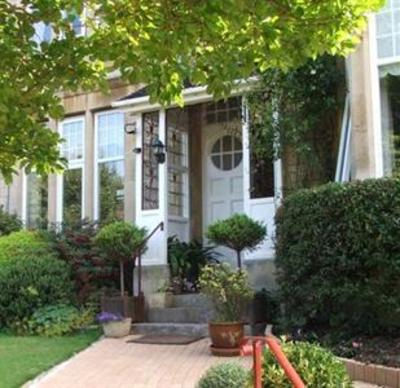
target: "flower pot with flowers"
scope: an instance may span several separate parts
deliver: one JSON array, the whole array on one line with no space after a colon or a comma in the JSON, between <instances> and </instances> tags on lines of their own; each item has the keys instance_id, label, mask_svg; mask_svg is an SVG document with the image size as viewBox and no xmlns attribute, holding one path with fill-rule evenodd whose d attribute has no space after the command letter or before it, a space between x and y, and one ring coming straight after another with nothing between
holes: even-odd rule
<instances>
[{"instance_id":1,"label":"flower pot with flowers","mask_svg":"<svg viewBox=\"0 0 400 388\"><path fill-rule=\"evenodd\" d=\"M226 263L204 266L200 276L199 285L202 293L210 298L214 307L216 315L215 319L209 323L209 332L212 344L211 347L212 354L223 356L234 356L240 354L239 345L244 336L244 324L242 320L243 312L247 304L253 296L253 292L249 284L247 273L241 269L234 270Z\"/></svg>"},{"instance_id":2,"label":"flower pot with flowers","mask_svg":"<svg viewBox=\"0 0 400 388\"><path fill-rule=\"evenodd\" d=\"M118 261L120 269L120 296L103 296L101 301L102 311L105 311L120 314L125 317L130 317L136 321L142 320L141 313L145 309L140 305L144 304L143 294L136 297L125 292L124 277L124 263L135 260L137 255L143 253L145 249L146 235L146 229L138 227L130 223L119 221L104 226L97 234L94 239L95 244L106 257L109 261Z\"/></svg>"},{"instance_id":3,"label":"flower pot with flowers","mask_svg":"<svg viewBox=\"0 0 400 388\"><path fill-rule=\"evenodd\" d=\"M123 317L121 314L108 312L102 312L97 315L97 322L102 324L103 329L105 337L116 338L120 338L129 335L131 328L132 319Z\"/></svg>"}]
</instances>

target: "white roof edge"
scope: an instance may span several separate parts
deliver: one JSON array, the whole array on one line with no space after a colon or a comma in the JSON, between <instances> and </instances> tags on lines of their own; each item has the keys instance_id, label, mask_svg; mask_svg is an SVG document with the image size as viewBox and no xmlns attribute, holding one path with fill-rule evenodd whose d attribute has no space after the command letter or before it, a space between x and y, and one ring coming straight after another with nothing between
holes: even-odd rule
<instances>
[{"instance_id":1,"label":"white roof edge","mask_svg":"<svg viewBox=\"0 0 400 388\"><path fill-rule=\"evenodd\" d=\"M145 96L116 101L111 104L113 108L118 108L123 111L130 112L141 112L159 109L163 106L158 103L150 103L150 96ZM212 100L213 96L207 92L207 86L196 86L184 89L182 93L185 106L188 105ZM236 81L231 93L232 96L240 94L249 89L251 85L252 85L260 79L257 77L252 77L248 79ZM173 103L169 106L172 107L177 106L177 103Z\"/></svg>"}]
</instances>

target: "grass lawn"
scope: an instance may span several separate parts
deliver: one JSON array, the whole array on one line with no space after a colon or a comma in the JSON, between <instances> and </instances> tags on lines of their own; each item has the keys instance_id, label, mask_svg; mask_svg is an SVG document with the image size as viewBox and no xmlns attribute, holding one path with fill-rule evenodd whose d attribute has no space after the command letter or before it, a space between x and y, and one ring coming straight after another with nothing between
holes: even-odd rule
<instances>
[{"instance_id":1,"label":"grass lawn","mask_svg":"<svg viewBox=\"0 0 400 388\"><path fill-rule=\"evenodd\" d=\"M70 336L50 338L31 336L16 336L4 333L0 333L0 388L16 388L39 374L73 355L75 353L83 349L96 340L101 333L94 329Z\"/></svg>"}]
</instances>

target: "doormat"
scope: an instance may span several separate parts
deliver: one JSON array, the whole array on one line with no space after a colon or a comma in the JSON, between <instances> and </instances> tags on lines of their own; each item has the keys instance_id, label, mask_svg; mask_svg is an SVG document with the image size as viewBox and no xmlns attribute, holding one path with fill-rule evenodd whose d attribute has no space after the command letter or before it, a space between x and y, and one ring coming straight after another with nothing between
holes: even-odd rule
<instances>
[{"instance_id":1,"label":"doormat","mask_svg":"<svg viewBox=\"0 0 400 388\"><path fill-rule=\"evenodd\" d=\"M185 345L190 344L199 340L204 337L195 336L175 335L145 335L138 338L127 341L127 343L151 344L164 345Z\"/></svg>"}]
</instances>

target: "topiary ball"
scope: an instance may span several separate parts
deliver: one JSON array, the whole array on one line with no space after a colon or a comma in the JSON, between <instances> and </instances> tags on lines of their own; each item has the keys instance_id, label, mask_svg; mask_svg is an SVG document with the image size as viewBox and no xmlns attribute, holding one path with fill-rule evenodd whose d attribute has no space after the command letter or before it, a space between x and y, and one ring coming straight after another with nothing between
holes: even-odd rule
<instances>
[{"instance_id":1,"label":"topiary ball","mask_svg":"<svg viewBox=\"0 0 400 388\"><path fill-rule=\"evenodd\" d=\"M244 388L251 387L251 372L244 367L236 363L230 362L217 365L210 368L200 380L198 383L197 388Z\"/></svg>"}]
</instances>

